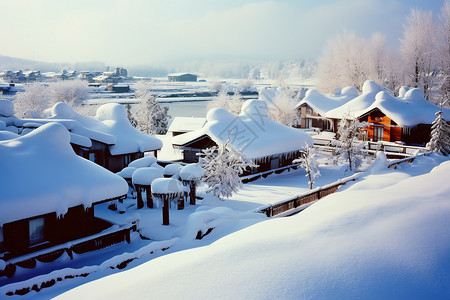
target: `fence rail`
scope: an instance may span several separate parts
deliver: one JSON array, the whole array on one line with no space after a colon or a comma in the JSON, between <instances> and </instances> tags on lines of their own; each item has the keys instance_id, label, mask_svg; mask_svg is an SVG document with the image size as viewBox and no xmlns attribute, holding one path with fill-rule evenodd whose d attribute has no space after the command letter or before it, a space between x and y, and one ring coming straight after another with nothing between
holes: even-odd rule
<instances>
[{"instance_id":1,"label":"fence rail","mask_svg":"<svg viewBox=\"0 0 450 300\"><path fill-rule=\"evenodd\" d=\"M357 179L361 173L358 173L354 175L340 180L334 183L325 186L320 188L315 189L305 194L296 196L290 199L284 200L280 202L258 209L257 212L266 214L267 217L271 217L283 214L284 213L289 212L293 213L304 209L310 204L316 201L337 191L339 187L345 184L350 181L353 181Z\"/></svg>"}]
</instances>

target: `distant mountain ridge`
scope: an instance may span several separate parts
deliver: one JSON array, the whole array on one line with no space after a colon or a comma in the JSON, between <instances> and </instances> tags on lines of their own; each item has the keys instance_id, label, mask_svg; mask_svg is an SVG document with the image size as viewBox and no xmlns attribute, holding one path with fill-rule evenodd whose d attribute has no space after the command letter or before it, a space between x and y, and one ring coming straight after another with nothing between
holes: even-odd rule
<instances>
[{"instance_id":1,"label":"distant mountain ridge","mask_svg":"<svg viewBox=\"0 0 450 300\"><path fill-rule=\"evenodd\" d=\"M38 70L42 72L60 71L64 69L68 69L80 71L86 70L95 71L105 71L106 67L105 63L101 62L84 62L72 64L68 63L50 63L32 60L0 55L0 71L9 70Z\"/></svg>"}]
</instances>

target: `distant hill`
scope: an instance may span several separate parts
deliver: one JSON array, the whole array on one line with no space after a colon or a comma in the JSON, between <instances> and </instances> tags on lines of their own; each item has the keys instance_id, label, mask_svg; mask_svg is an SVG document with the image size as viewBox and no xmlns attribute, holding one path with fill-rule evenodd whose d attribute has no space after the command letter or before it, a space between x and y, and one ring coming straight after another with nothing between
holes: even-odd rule
<instances>
[{"instance_id":1,"label":"distant hill","mask_svg":"<svg viewBox=\"0 0 450 300\"><path fill-rule=\"evenodd\" d=\"M0 55L0 71L7 70L38 70L42 72L59 71L64 69L68 69L80 71L86 70L95 71L106 71L106 65L102 62L85 62L72 64L68 63L49 63L43 62Z\"/></svg>"}]
</instances>

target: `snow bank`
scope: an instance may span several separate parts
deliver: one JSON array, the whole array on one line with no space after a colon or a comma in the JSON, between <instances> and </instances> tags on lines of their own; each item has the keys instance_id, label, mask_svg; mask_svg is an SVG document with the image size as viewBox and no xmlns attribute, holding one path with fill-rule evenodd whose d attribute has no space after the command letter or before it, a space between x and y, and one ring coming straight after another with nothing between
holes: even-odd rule
<instances>
[{"instance_id":1,"label":"snow bank","mask_svg":"<svg viewBox=\"0 0 450 300\"><path fill-rule=\"evenodd\" d=\"M194 164L189 164L184 166L180 171L180 178L183 180L198 180L202 177L203 177L205 172L203 168L198 164L196 163L192 163Z\"/></svg>"},{"instance_id":2,"label":"snow bank","mask_svg":"<svg viewBox=\"0 0 450 300\"><path fill-rule=\"evenodd\" d=\"M0 142L0 167L2 171L0 175L0 211L5 213L0 214L0 224L52 212L62 215L66 213L69 207L80 205L90 207L93 203L126 194L128 189L126 182L120 177L97 165L75 154L70 144L70 135L65 127L57 123L50 123L40 127L27 135L10 140Z\"/></svg>"},{"instance_id":3,"label":"snow bank","mask_svg":"<svg viewBox=\"0 0 450 300\"><path fill-rule=\"evenodd\" d=\"M129 153L152 151L162 148L162 142L156 138L142 133L131 125L127 117L127 112L125 106L115 103L105 104L99 107L95 117L91 117L83 116L75 112L71 107L64 103L57 103L52 109L52 119L69 119L76 120L85 127L95 131L113 136L115 139L114 143L109 148L112 155L117 155Z\"/></svg>"},{"instance_id":4,"label":"snow bank","mask_svg":"<svg viewBox=\"0 0 450 300\"><path fill-rule=\"evenodd\" d=\"M140 158L130 162L128 166L131 167L139 168L144 167L150 167L152 164L157 162L157 158L153 156L147 156Z\"/></svg>"},{"instance_id":5,"label":"snow bank","mask_svg":"<svg viewBox=\"0 0 450 300\"><path fill-rule=\"evenodd\" d=\"M4 121L0 120L0 130L6 130L6 123Z\"/></svg>"},{"instance_id":6,"label":"snow bank","mask_svg":"<svg viewBox=\"0 0 450 300\"><path fill-rule=\"evenodd\" d=\"M0 99L0 115L1 115L5 117L13 116L14 112L14 106L12 102L8 100L4 99Z\"/></svg>"},{"instance_id":7,"label":"snow bank","mask_svg":"<svg viewBox=\"0 0 450 300\"><path fill-rule=\"evenodd\" d=\"M182 145L199 138L205 135L211 138L217 144L224 143L232 133L231 139L229 146L237 150L242 149L243 155L250 159L263 157L287 152L298 151L306 144L313 145L313 140L309 135L297 129L285 126L270 119L267 106L262 100L248 100L244 102L240 115L235 115L221 108L215 108L210 110L207 115L207 122L202 129L176 136L172 139L173 145Z\"/></svg>"},{"instance_id":8,"label":"snow bank","mask_svg":"<svg viewBox=\"0 0 450 300\"><path fill-rule=\"evenodd\" d=\"M82 299L95 294L98 299L123 298L182 299L206 299L219 297L225 299L447 299L450 294L450 237L448 230L450 223L450 203L448 199L450 187L446 182L450 169L450 161L446 161L427 174L407 179L393 185L372 190L344 191L325 197L300 214L287 218L278 218L262 222L229 235L208 246L170 254L148 262L129 270L78 287L62 295L58 299Z\"/></svg>"},{"instance_id":9,"label":"snow bank","mask_svg":"<svg viewBox=\"0 0 450 300\"><path fill-rule=\"evenodd\" d=\"M172 178L157 178L152 182L152 186L151 187L152 193L161 194L178 193L176 194L183 193L184 189L184 188L182 184L179 180Z\"/></svg>"},{"instance_id":10,"label":"snow bank","mask_svg":"<svg viewBox=\"0 0 450 300\"><path fill-rule=\"evenodd\" d=\"M150 167L143 167L138 169L133 173L132 178L132 182L134 186L134 184L143 185L151 185L153 181L157 178L162 178L164 175L161 169Z\"/></svg>"}]
</instances>

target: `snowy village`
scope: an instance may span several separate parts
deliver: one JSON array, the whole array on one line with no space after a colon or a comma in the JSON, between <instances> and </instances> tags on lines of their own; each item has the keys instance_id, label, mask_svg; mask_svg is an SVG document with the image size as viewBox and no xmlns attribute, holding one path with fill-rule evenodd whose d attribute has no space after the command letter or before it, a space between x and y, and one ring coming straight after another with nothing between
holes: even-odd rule
<instances>
[{"instance_id":1,"label":"snowy village","mask_svg":"<svg viewBox=\"0 0 450 300\"><path fill-rule=\"evenodd\" d=\"M23 12L0 20L16 39L0 46L0 299L450 299L450 1L370 1L336 0L315 4L304 1L204 3L196 0L188 4L181 1L130 3L98 1L94 4L27 0L2 4L7 11ZM25 32L21 31L28 18L45 16ZM298 40L293 41L292 31L298 31ZM154 39L141 39L150 32Z\"/></svg>"}]
</instances>

